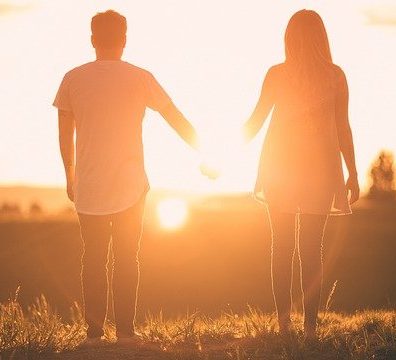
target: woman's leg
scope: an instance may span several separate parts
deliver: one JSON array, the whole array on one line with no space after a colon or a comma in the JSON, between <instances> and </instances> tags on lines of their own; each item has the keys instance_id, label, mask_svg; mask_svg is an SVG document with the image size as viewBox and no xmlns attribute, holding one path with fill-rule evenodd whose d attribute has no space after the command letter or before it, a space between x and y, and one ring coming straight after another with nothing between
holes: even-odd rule
<instances>
[{"instance_id":1,"label":"woman's leg","mask_svg":"<svg viewBox=\"0 0 396 360\"><path fill-rule=\"evenodd\" d=\"M268 208L268 210L271 226L272 237L271 258L271 268L272 286L273 294L277 312L279 325L281 332L287 332L289 328L290 324L291 298L292 266L292 262L295 246L295 237L296 215L278 212Z\"/></svg>"},{"instance_id":2,"label":"woman's leg","mask_svg":"<svg viewBox=\"0 0 396 360\"><path fill-rule=\"evenodd\" d=\"M301 286L303 294L304 316L304 329L307 336L314 337L316 332L317 319L320 302L323 270L322 251L323 237L327 219L327 215L321 215L301 214L299 218L299 239L298 246L300 262L301 278Z\"/></svg>"}]
</instances>

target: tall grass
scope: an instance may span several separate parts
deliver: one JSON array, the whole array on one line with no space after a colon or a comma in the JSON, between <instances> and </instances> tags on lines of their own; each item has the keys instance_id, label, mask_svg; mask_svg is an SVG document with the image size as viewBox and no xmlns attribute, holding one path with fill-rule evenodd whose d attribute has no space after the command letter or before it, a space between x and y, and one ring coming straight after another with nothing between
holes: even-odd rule
<instances>
[{"instance_id":1,"label":"tall grass","mask_svg":"<svg viewBox=\"0 0 396 360\"><path fill-rule=\"evenodd\" d=\"M57 313L52 309L43 295L36 299L35 303L30 306L27 311L23 311L17 300L19 289L18 289L15 296L7 302L0 305L0 350L4 357L16 352L23 353L27 355L37 353L55 353L63 351L75 349L85 337L85 326L79 306L76 303L71 310L72 314L72 321L69 323L64 323Z\"/></svg>"},{"instance_id":2,"label":"tall grass","mask_svg":"<svg viewBox=\"0 0 396 360\"><path fill-rule=\"evenodd\" d=\"M274 314L267 314L249 306L244 313L235 313L229 309L218 317L212 318L198 312L186 315L177 319L166 319L161 312L156 315L148 314L145 323L138 325L140 343L131 350L144 353L143 359L229 359L233 360L276 359L396 359L396 311L366 311L348 315L327 311L319 316L318 341L309 341L305 339L301 327L302 319L299 314L293 314L294 331L287 337L280 336L277 329L277 322ZM77 304L71 309L74 318L68 323L64 322L51 307L43 295L24 312L15 297L0 306L0 359L13 358L32 358L39 355L40 358L51 359L62 357L62 353L68 353L68 359L82 359L79 347L86 335L86 328L79 308ZM107 323L106 336L109 343L114 342L114 326ZM121 348L110 344L106 351L117 353ZM123 349L123 359L129 359L128 355ZM97 359L108 359L107 355L100 357L99 352Z\"/></svg>"}]
</instances>

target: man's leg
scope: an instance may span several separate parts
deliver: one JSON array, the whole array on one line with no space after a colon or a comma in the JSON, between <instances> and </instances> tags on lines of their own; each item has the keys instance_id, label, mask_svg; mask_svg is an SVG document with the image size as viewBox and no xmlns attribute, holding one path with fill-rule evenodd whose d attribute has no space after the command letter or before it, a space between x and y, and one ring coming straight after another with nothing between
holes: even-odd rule
<instances>
[{"instance_id":1,"label":"man's leg","mask_svg":"<svg viewBox=\"0 0 396 360\"><path fill-rule=\"evenodd\" d=\"M322 255L322 247L324 231L327 219L327 215L318 215L300 214L299 250L301 275L301 285L303 293L304 313L304 328L307 336L311 337L315 336L316 326L321 294L323 268Z\"/></svg>"},{"instance_id":2,"label":"man's leg","mask_svg":"<svg viewBox=\"0 0 396 360\"><path fill-rule=\"evenodd\" d=\"M106 268L108 253L108 249L111 233L110 220L108 216L100 216L79 214L80 227L83 244L82 267L81 278L83 291L85 319L88 325L87 335L88 339L103 336L103 326L106 314L107 300L107 275Z\"/></svg>"},{"instance_id":3,"label":"man's leg","mask_svg":"<svg viewBox=\"0 0 396 360\"><path fill-rule=\"evenodd\" d=\"M277 312L279 325L281 332L287 332L290 325L291 299L292 267L292 262L295 246L295 238L296 214L282 213L269 209L269 213L272 236L271 261L271 273L273 294Z\"/></svg>"},{"instance_id":4,"label":"man's leg","mask_svg":"<svg viewBox=\"0 0 396 360\"><path fill-rule=\"evenodd\" d=\"M144 209L145 194L135 205L127 210L112 216L112 229L113 243L114 263L113 286L115 319L118 338L130 337L134 335L134 325L139 277L139 269L138 254L142 229L142 221Z\"/></svg>"}]
</instances>

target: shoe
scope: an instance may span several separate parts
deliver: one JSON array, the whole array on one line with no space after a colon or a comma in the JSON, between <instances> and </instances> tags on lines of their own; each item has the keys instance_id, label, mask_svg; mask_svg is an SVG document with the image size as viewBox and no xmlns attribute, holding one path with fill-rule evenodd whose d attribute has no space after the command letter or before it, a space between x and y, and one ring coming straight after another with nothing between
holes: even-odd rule
<instances>
[{"instance_id":1,"label":"shoe","mask_svg":"<svg viewBox=\"0 0 396 360\"><path fill-rule=\"evenodd\" d=\"M307 341L316 341L318 338L316 331L316 326L310 325L305 325L304 328L304 336Z\"/></svg>"},{"instance_id":2,"label":"shoe","mask_svg":"<svg viewBox=\"0 0 396 360\"><path fill-rule=\"evenodd\" d=\"M115 344L118 346L127 347L136 346L140 344L141 344L141 339L135 336L131 336L129 337L122 337L118 338Z\"/></svg>"},{"instance_id":3,"label":"shoe","mask_svg":"<svg viewBox=\"0 0 396 360\"><path fill-rule=\"evenodd\" d=\"M139 333L135 331L134 332L132 335L122 335L117 337L116 345L127 346L134 346L138 345L142 343L142 335Z\"/></svg>"},{"instance_id":4,"label":"shoe","mask_svg":"<svg viewBox=\"0 0 396 360\"><path fill-rule=\"evenodd\" d=\"M286 337L291 335L293 328L291 321L285 321L281 323L279 323L279 333L282 337Z\"/></svg>"},{"instance_id":5,"label":"shoe","mask_svg":"<svg viewBox=\"0 0 396 360\"><path fill-rule=\"evenodd\" d=\"M91 338L87 338L77 347L80 349L84 349L93 348L102 347L108 344L104 337L89 337Z\"/></svg>"}]
</instances>

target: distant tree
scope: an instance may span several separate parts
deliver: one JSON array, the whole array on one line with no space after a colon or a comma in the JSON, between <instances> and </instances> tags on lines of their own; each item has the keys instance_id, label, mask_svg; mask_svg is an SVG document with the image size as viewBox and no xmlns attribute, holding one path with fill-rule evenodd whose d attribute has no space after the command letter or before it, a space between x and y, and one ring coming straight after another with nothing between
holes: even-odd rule
<instances>
[{"instance_id":1,"label":"distant tree","mask_svg":"<svg viewBox=\"0 0 396 360\"><path fill-rule=\"evenodd\" d=\"M370 173L372 184L369 191L368 197L372 199L387 200L396 199L395 194L395 187L394 164L394 158L392 153L385 151L381 151L377 159L373 164Z\"/></svg>"},{"instance_id":2,"label":"distant tree","mask_svg":"<svg viewBox=\"0 0 396 360\"><path fill-rule=\"evenodd\" d=\"M30 204L29 213L32 216L39 215L43 213L43 209L39 203L37 202L33 202Z\"/></svg>"},{"instance_id":3,"label":"distant tree","mask_svg":"<svg viewBox=\"0 0 396 360\"><path fill-rule=\"evenodd\" d=\"M5 215L21 215L22 213L21 209L19 205L15 203L10 203L4 202L0 208L0 214Z\"/></svg>"}]
</instances>

